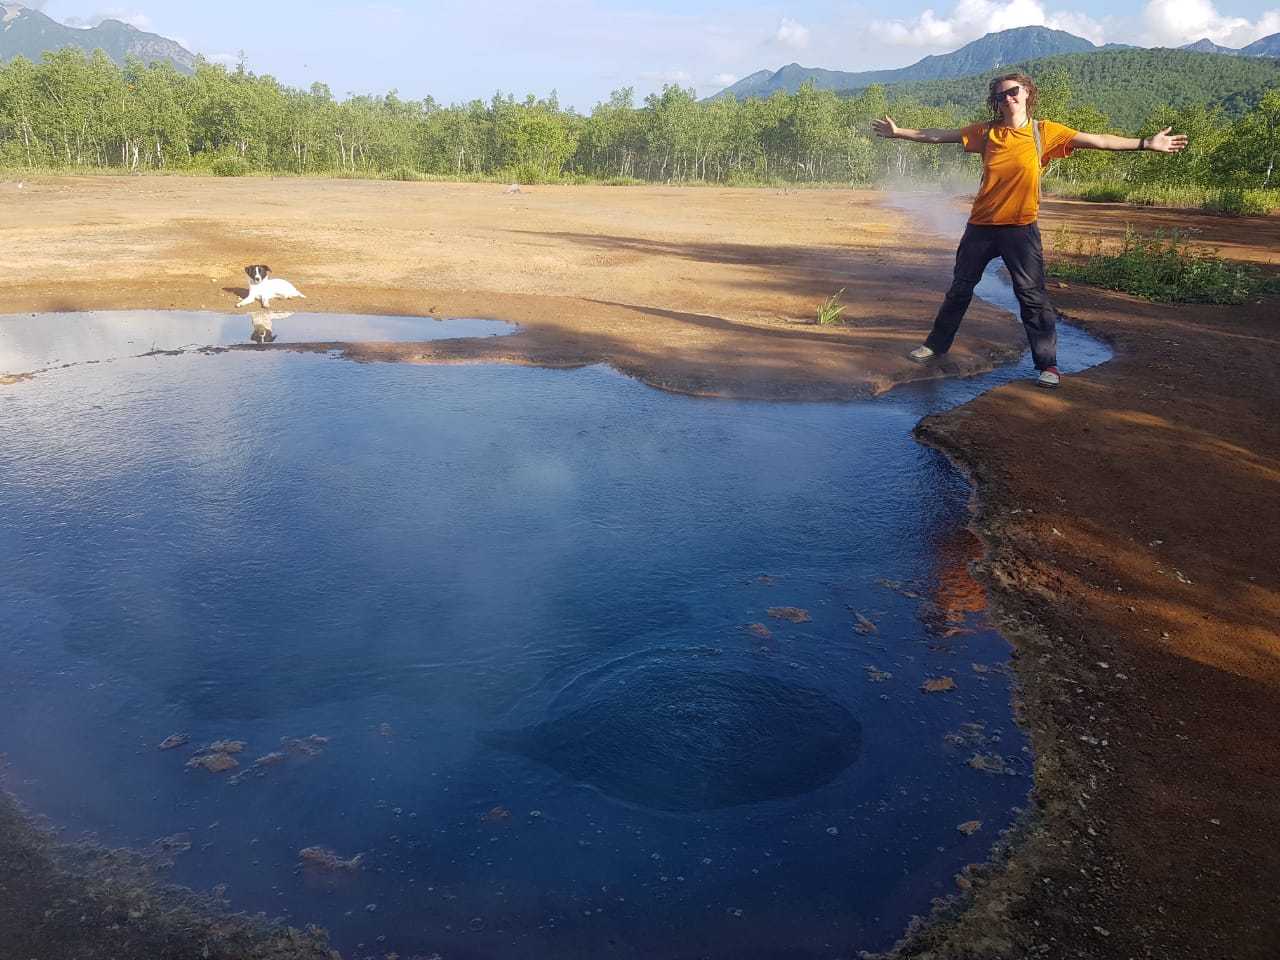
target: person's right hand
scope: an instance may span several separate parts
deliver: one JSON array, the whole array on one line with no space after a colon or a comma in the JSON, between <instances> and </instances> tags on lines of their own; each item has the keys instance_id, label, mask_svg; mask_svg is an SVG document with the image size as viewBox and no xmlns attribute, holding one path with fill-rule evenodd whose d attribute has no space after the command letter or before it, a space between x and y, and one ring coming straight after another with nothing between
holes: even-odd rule
<instances>
[{"instance_id":1,"label":"person's right hand","mask_svg":"<svg viewBox=\"0 0 1280 960\"><path fill-rule=\"evenodd\" d=\"M874 133L878 136L891 139L896 137L899 129L891 117L887 115L885 117L872 121L872 128Z\"/></svg>"}]
</instances>

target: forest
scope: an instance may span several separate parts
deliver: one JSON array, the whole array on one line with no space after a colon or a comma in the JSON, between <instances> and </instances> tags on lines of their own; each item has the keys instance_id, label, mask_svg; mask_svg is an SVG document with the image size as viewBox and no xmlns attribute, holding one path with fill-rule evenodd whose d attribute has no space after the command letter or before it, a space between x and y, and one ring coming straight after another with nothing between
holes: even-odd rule
<instances>
[{"instance_id":1,"label":"forest","mask_svg":"<svg viewBox=\"0 0 1280 960\"><path fill-rule=\"evenodd\" d=\"M764 99L699 101L692 90L670 85L638 102L632 89L618 90L586 114L561 106L556 97L494 95L490 100L444 105L431 98L405 101L394 92L338 98L321 82L300 90L249 70L199 62L190 76L164 64L115 63L105 56L65 48L34 63L19 57L0 68L0 168L84 172L153 172L501 180L526 183L555 182L875 185L892 179L935 180L977 178L977 161L952 146L930 146L872 138L870 120L888 112L904 127L954 127L984 119L985 76L920 90L873 87L845 96L808 87ZM1142 105L1142 122L1119 128L1103 106L1115 104L1121 74L1109 85L1068 58L1057 58L1037 75L1041 93L1037 114L1083 130L1140 136L1170 125L1191 137L1191 146L1179 156L1082 151L1053 165L1045 188L1087 196L1091 190L1156 191L1274 192L1280 180L1280 85L1257 86L1227 102L1200 102L1161 103L1150 100L1151 83L1131 86Z\"/></svg>"}]
</instances>

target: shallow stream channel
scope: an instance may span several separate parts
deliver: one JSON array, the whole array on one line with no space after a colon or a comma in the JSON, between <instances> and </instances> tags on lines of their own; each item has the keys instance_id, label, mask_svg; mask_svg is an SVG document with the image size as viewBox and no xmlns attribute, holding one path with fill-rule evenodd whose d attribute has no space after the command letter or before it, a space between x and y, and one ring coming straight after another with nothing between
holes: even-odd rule
<instances>
[{"instance_id":1,"label":"shallow stream channel","mask_svg":"<svg viewBox=\"0 0 1280 960\"><path fill-rule=\"evenodd\" d=\"M247 318L148 314L0 317L0 372L46 371L0 389L0 733L4 786L70 837L164 852L176 882L224 894L235 909L326 927L345 956L465 958L632 957L831 958L889 946L1013 820L1031 785L1029 747L1012 716L1008 645L987 620L985 596L966 569L982 548L966 527L970 488L961 473L910 435L919 419L1030 371L1028 361L973 379L912 385L865 403L778 404L689 398L658 391L601 366L568 371L497 365L355 364L319 352L192 349L249 339ZM296 314L273 327L280 339L425 339L437 321L361 317L358 336L330 317ZM1106 347L1065 326L1060 344L1066 374L1107 359ZM978 294L1007 305L1008 289L992 274ZM493 335L498 326L454 328L453 336Z\"/></svg>"}]
</instances>

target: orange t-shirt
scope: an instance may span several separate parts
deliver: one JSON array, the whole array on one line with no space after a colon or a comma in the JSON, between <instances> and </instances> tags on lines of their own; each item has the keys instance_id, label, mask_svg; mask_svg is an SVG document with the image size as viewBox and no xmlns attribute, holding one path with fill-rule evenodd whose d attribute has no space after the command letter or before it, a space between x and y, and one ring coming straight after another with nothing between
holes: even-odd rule
<instances>
[{"instance_id":1,"label":"orange t-shirt","mask_svg":"<svg viewBox=\"0 0 1280 960\"><path fill-rule=\"evenodd\" d=\"M983 139L987 139L981 185L974 201L969 222L980 225L1027 225L1037 220L1039 201L1039 182L1042 166L1052 159L1067 157L1073 152L1070 142L1078 132L1061 124L1040 120L1042 156L1037 159L1033 132L1029 123L1020 128L982 123L970 125L960 131L964 151L983 154Z\"/></svg>"}]
</instances>

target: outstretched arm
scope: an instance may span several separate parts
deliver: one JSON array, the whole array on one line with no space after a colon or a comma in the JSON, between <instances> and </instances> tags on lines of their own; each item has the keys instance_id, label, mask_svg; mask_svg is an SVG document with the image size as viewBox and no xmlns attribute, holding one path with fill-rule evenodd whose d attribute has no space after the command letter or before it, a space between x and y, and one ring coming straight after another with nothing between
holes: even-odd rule
<instances>
[{"instance_id":1,"label":"outstretched arm","mask_svg":"<svg viewBox=\"0 0 1280 960\"><path fill-rule=\"evenodd\" d=\"M1077 133L1069 143L1074 148L1087 148L1118 151L1137 150L1147 150L1164 153L1176 153L1185 148L1188 142L1186 135L1169 133L1173 127L1168 127L1153 136L1142 138L1130 138L1104 134Z\"/></svg>"},{"instance_id":2,"label":"outstretched arm","mask_svg":"<svg viewBox=\"0 0 1280 960\"><path fill-rule=\"evenodd\" d=\"M904 139L924 143L962 143L961 131L957 129L932 129L916 130L898 127L888 115L883 118L871 121L873 132L878 136L891 139Z\"/></svg>"}]
</instances>

